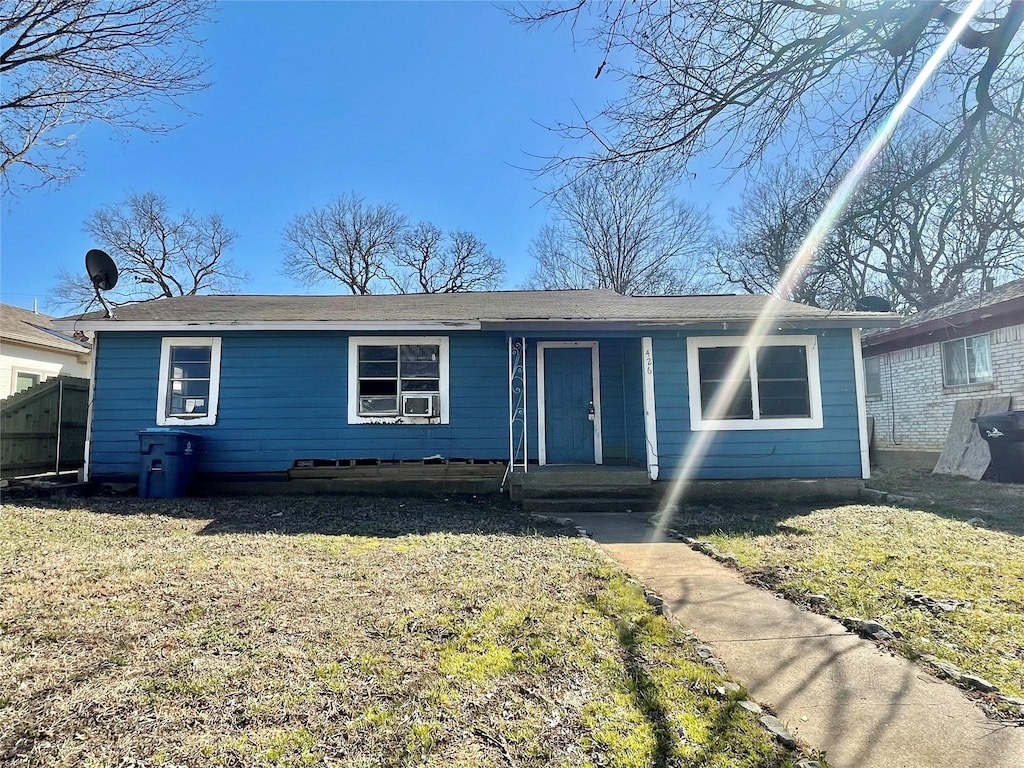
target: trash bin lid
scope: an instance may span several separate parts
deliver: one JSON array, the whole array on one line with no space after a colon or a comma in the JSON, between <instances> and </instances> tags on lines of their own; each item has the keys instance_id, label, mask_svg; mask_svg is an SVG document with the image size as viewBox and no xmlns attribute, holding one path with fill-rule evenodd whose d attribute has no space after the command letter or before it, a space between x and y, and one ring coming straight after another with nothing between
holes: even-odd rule
<instances>
[{"instance_id":1,"label":"trash bin lid","mask_svg":"<svg viewBox=\"0 0 1024 768\"><path fill-rule=\"evenodd\" d=\"M971 419L977 426L981 435L987 439L993 438L997 439L1005 437L1012 442L1024 442L1024 410L1015 410L1005 412L988 414Z\"/></svg>"}]
</instances>

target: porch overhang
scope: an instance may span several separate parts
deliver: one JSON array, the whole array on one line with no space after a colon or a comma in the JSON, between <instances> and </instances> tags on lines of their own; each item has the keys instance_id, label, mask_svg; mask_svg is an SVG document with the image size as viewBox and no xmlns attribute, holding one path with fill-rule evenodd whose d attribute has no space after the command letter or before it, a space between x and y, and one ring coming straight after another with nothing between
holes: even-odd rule
<instances>
[{"instance_id":1,"label":"porch overhang","mask_svg":"<svg viewBox=\"0 0 1024 768\"><path fill-rule=\"evenodd\" d=\"M515 474L533 472L532 466L601 466L605 463L646 466L647 479L658 479L659 464L652 336L620 333L610 337L592 333L507 333L508 353L508 411L509 461L502 488ZM562 434L557 431L549 433L546 353L589 348L589 417L593 427L593 461L574 453L553 458L547 449L550 436ZM606 412L602 404L602 381L607 374L612 382L622 379L621 389L611 386L613 402L611 410ZM610 368L602 374L605 357L600 350L604 345L610 350ZM552 412L561 415L577 411L554 405ZM631 378L631 403L627 403L626 378ZM532 420L528 416L527 402L535 403ZM606 418L613 418L606 444ZM530 445L530 432L535 436L536 447ZM577 404L585 409L586 397ZM578 360L570 367L578 371ZM532 375L527 373L529 358Z\"/></svg>"}]
</instances>

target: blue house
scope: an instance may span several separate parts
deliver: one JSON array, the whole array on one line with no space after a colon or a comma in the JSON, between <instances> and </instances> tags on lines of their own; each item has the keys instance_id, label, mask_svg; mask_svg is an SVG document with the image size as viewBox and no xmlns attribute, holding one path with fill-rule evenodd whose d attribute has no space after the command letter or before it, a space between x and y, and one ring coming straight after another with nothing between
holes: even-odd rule
<instances>
[{"instance_id":1,"label":"blue house","mask_svg":"<svg viewBox=\"0 0 1024 768\"><path fill-rule=\"evenodd\" d=\"M434 457L500 463L510 472L524 472L555 465L638 466L652 479L672 479L690 458L695 479L862 478L869 472L860 328L894 325L892 315L832 312L762 296L627 297L607 290L527 292L520 291L430 295L323 296L192 296L121 306L115 320L96 313L61 321L64 328L95 333L87 470L89 478L112 480L138 476L138 431L158 426L181 427L202 435L201 472L213 476L284 474L299 462L362 460L396 462Z\"/></svg>"}]
</instances>

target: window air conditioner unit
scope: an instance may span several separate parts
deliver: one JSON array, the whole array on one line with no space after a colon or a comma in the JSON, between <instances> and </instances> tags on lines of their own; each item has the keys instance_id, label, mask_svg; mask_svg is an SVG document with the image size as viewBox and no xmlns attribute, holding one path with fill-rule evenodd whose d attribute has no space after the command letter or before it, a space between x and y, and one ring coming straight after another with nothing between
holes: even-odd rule
<instances>
[{"instance_id":1,"label":"window air conditioner unit","mask_svg":"<svg viewBox=\"0 0 1024 768\"><path fill-rule=\"evenodd\" d=\"M439 414L439 396L435 394L404 394L402 397L402 414L406 416L429 417L437 417Z\"/></svg>"}]
</instances>

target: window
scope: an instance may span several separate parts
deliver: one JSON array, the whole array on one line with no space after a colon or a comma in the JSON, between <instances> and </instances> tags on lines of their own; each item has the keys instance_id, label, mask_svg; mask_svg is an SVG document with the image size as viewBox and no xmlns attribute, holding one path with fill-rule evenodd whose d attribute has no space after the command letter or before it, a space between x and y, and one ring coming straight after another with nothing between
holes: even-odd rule
<instances>
[{"instance_id":1,"label":"window","mask_svg":"<svg viewBox=\"0 0 1024 768\"><path fill-rule=\"evenodd\" d=\"M941 353L943 372L943 384L947 387L963 386L992 381L992 373L990 353L990 342L988 333L941 343Z\"/></svg>"},{"instance_id":2,"label":"window","mask_svg":"<svg viewBox=\"0 0 1024 768\"><path fill-rule=\"evenodd\" d=\"M349 351L349 388L348 399L349 423L448 423L448 339L444 337L351 337Z\"/></svg>"},{"instance_id":3,"label":"window","mask_svg":"<svg viewBox=\"0 0 1024 768\"><path fill-rule=\"evenodd\" d=\"M23 371L15 371L15 380L13 393L17 393L29 388L39 383L42 379L42 374Z\"/></svg>"},{"instance_id":4,"label":"window","mask_svg":"<svg viewBox=\"0 0 1024 768\"><path fill-rule=\"evenodd\" d=\"M878 397L882 395L882 387L880 357L864 358L866 396L871 397Z\"/></svg>"},{"instance_id":5,"label":"window","mask_svg":"<svg viewBox=\"0 0 1024 768\"><path fill-rule=\"evenodd\" d=\"M687 342L691 430L811 429L823 426L816 336L788 336L765 340L753 349L746 349L741 337L688 338ZM716 402L716 397L731 380L736 392L729 401Z\"/></svg>"},{"instance_id":6,"label":"window","mask_svg":"<svg viewBox=\"0 0 1024 768\"><path fill-rule=\"evenodd\" d=\"M215 337L169 337L162 340L160 371L156 420L158 425L212 425L216 423L218 406L221 340Z\"/></svg>"}]
</instances>

